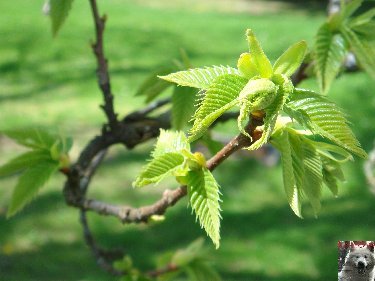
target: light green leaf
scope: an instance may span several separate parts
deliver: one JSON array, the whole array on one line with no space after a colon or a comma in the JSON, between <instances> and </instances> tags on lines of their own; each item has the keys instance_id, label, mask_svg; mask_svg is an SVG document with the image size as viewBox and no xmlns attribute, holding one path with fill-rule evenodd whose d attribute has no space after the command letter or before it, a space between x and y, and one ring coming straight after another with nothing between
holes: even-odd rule
<instances>
[{"instance_id":1,"label":"light green leaf","mask_svg":"<svg viewBox=\"0 0 375 281\"><path fill-rule=\"evenodd\" d=\"M323 24L319 29L315 39L315 48L316 62L315 69L320 87L321 90L324 94L328 91L333 81L336 77L339 72L343 62L347 53L347 48L345 45L345 41L340 34L333 34L329 28L328 24Z\"/></svg>"},{"instance_id":2,"label":"light green leaf","mask_svg":"<svg viewBox=\"0 0 375 281\"><path fill-rule=\"evenodd\" d=\"M246 33L248 42L249 44L250 53L252 56L254 62L259 72L261 77L266 78L270 78L272 75L273 71L272 66L269 60L265 54L260 44L255 35L251 29L248 29Z\"/></svg>"},{"instance_id":3,"label":"light green leaf","mask_svg":"<svg viewBox=\"0 0 375 281\"><path fill-rule=\"evenodd\" d=\"M158 75L166 75L178 69L171 67L161 67L148 76L141 85L135 95L138 96L145 96L146 98L145 102L147 103L152 101L153 100L168 88L173 85L165 81L158 78Z\"/></svg>"},{"instance_id":4,"label":"light green leaf","mask_svg":"<svg viewBox=\"0 0 375 281\"><path fill-rule=\"evenodd\" d=\"M141 187L153 183L157 183L161 181L164 177L171 173L177 168L183 164L185 158L181 154L169 152L170 153L165 153L152 159L150 163L145 166L141 173L137 178L133 184L134 187Z\"/></svg>"},{"instance_id":5,"label":"light green leaf","mask_svg":"<svg viewBox=\"0 0 375 281\"><path fill-rule=\"evenodd\" d=\"M72 6L73 0L49 0L50 6L50 15L52 22L52 32L55 37L66 19L70 11Z\"/></svg>"},{"instance_id":6,"label":"light green leaf","mask_svg":"<svg viewBox=\"0 0 375 281\"><path fill-rule=\"evenodd\" d=\"M301 41L297 43L296 43L290 47L278 58L273 67L273 72L276 74L283 74L289 77L299 68L302 63L306 53L307 47L307 45L305 41Z\"/></svg>"},{"instance_id":7,"label":"light green leaf","mask_svg":"<svg viewBox=\"0 0 375 281\"><path fill-rule=\"evenodd\" d=\"M255 64L253 57L250 53L244 53L240 55L240 56L237 63L237 67L240 73L245 77L249 79L250 79L259 74L257 67Z\"/></svg>"},{"instance_id":8,"label":"light green leaf","mask_svg":"<svg viewBox=\"0 0 375 281\"><path fill-rule=\"evenodd\" d=\"M237 104L237 97L248 81L246 78L232 74L223 75L214 80L211 86L207 91L201 104L194 116L194 123L190 133L189 141L191 142L201 137L211 124L222 114Z\"/></svg>"},{"instance_id":9,"label":"light green leaf","mask_svg":"<svg viewBox=\"0 0 375 281\"><path fill-rule=\"evenodd\" d=\"M300 137L301 144L296 144L302 146L303 152L303 157L302 155L304 170L304 181L302 186L304 194L306 194L314 211L316 216L321 208L321 202L320 204L321 194L321 189L323 181L322 169L322 165L321 160L316 150L307 142L303 142Z\"/></svg>"},{"instance_id":10,"label":"light green leaf","mask_svg":"<svg viewBox=\"0 0 375 281\"><path fill-rule=\"evenodd\" d=\"M217 77L228 74L239 74L238 70L234 68L227 66L212 66L214 67L199 68L176 72L165 76L160 76L158 77L167 81L175 83L181 86L186 86L201 89L207 89L213 82Z\"/></svg>"},{"instance_id":11,"label":"light green leaf","mask_svg":"<svg viewBox=\"0 0 375 281\"><path fill-rule=\"evenodd\" d=\"M172 95L172 127L177 130L182 130L187 124L191 119L194 113L195 109L195 102L197 95L197 90L192 88L186 87L178 87L176 86Z\"/></svg>"},{"instance_id":12,"label":"light green leaf","mask_svg":"<svg viewBox=\"0 0 375 281\"><path fill-rule=\"evenodd\" d=\"M307 116L309 116L311 126L314 132L332 141L336 144L361 157L366 158L367 156L366 152L360 147L360 144L356 138L348 125L348 122L342 110L333 103L323 96L307 90L300 89L296 89L293 94L291 99L288 103L289 108L296 111L304 111ZM303 122L303 120L295 119L299 122Z\"/></svg>"},{"instance_id":13,"label":"light green leaf","mask_svg":"<svg viewBox=\"0 0 375 281\"><path fill-rule=\"evenodd\" d=\"M298 217L302 218L301 209L301 202L302 196L301 192L297 187L297 179L301 184L302 173L302 169L301 171L302 164L298 158L293 157L291 144L289 138L289 134L286 130L277 137L273 137L271 143L280 151L281 157L284 189L286 194L288 203L293 211Z\"/></svg>"},{"instance_id":14,"label":"light green leaf","mask_svg":"<svg viewBox=\"0 0 375 281\"><path fill-rule=\"evenodd\" d=\"M45 149L49 150L53 145L56 141L57 137L46 130L38 127L28 128L15 129L5 130L0 133L4 134L21 145L35 149Z\"/></svg>"},{"instance_id":15,"label":"light green leaf","mask_svg":"<svg viewBox=\"0 0 375 281\"><path fill-rule=\"evenodd\" d=\"M22 171L30 167L32 167L42 162L49 161L51 161L51 158L48 152L43 150L34 150L36 151L32 151L26 152L11 160L5 164L1 166L0 167L0 178L2 177L9 176Z\"/></svg>"},{"instance_id":16,"label":"light green leaf","mask_svg":"<svg viewBox=\"0 0 375 281\"><path fill-rule=\"evenodd\" d=\"M57 171L58 167L58 162L44 162L29 168L21 175L15 188L12 196L10 205L7 212L7 216L8 218L14 215L23 208L26 204L32 200L42 186L46 183L53 173Z\"/></svg>"},{"instance_id":17,"label":"light green leaf","mask_svg":"<svg viewBox=\"0 0 375 281\"><path fill-rule=\"evenodd\" d=\"M359 37L362 38L371 45L371 43L375 41L375 31L374 33L375 27L375 21L371 22L369 22L364 24L352 27L353 32L357 34L358 34Z\"/></svg>"},{"instance_id":18,"label":"light green leaf","mask_svg":"<svg viewBox=\"0 0 375 281\"><path fill-rule=\"evenodd\" d=\"M203 168L199 170L190 171L187 175L187 184L191 207L194 211L201 226L212 240L217 249L219 247L220 233L220 218L221 220L219 201L220 201L219 194L219 187L215 179L209 170Z\"/></svg>"},{"instance_id":19,"label":"light green leaf","mask_svg":"<svg viewBox=\"0 0 375 281\"><path fill-rule=\"evenodd\" d=\"M174 153L178 153L185 150L190 152L190 146L184 133L182 132L168 131L161 129L160 134L156 143L154 151L152 153L152 158L156 158L170 152Z\"/></svg>"},{"instance_id":20,"label":"light green leaf","mask_svg":"<svg viewBox=\"0 0 375 281\"><path fill-rule=\"evenodd\" d=\"M345 19L350 17L361 5L363 1L364 0L352 0L347 3L345 1L341 1L341 9L340 13L341 13L343 18Z\"/></svg>"},{"instance_id":21,"label":"light green leaf","mask_svg":"<svg viewBox=\"0 0 375 281\"><path fill-rule=\"evenodd\" d=\"M373 47L366 39L366 37L359 35L349 28L344 26L342 28L342 32L344 36L349 43L353 51L360 63L360 64L364 69L367 72L375 79L375 51Z\"/></svg>"},{"instance_id":22,"label":"light green leaf","mask_svg":"<svg viewBox=\"0 0 375 281\"><path fill-rule=\"evenodd\" d=\"M373 8L369 10L354 18L349 22L349 26L352 27L363 25L369 23L375 16L375 8Z\"/></svg>"},{"instance_id":23,"label":"light green leaf","mask_svg":"<svg viewBox=\"0 0 375 281\"><path fill-rule=\"evenodd\" d=\"M337 180L342 181L346 180L345 179L343 171L341 169L340 163L339 163L328 158L326 158L322 157L323 167L323 179L326 186L330 189L334 196L338 196L338 187Z\"/></svg>"}]
</instances>

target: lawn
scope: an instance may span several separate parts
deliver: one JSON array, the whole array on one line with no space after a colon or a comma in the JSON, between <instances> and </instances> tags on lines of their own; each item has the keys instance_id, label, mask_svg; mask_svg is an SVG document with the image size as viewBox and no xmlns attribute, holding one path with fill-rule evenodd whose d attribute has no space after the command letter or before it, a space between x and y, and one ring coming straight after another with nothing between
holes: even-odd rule
<instances>
[{"instance_id":1,"label":"lawn","mask_svg":"<svg viewBox=\"0 0 375 281\"><path fill-rule=\"evenodd\" d=\"M323 208L318 218L314 217L309 206L305 204L305 220L298 219L288 206L282 187L281 167L267 167L255 159L241 154L226 162L215 171L223 193L222 245L217 252L207 238L206 245L212 253L212 258L225 281L275 280L279 281L322 280L335 280L337 273L337 240L375 240L375 198L368 190L362 168L364 160L358 159L345 166L347 181L340 186L340 194L337 199L324 189ZM116 109L123 115L142 105L143 99L133 96L141 82L153 69L178 57L180 48L184 48L195 66L212 65L235 65L239 54L247 50L244 32L247 28L252 28L273 60L291 43L304 39L311 45L317 28L325 19L325 10L293 8L280 2L235 0L232 5L225 1L197 1L179 0L170 5L167 0L107 0L99 1L100 9L109 16L105 37ZM0 1L0 10L5 11L0 19L0 129L36 125L53 126L65 134L73 136L75 143L72 153L73 160L88 140L99 131L105 116L97 106L102 102L95 77L95 61L90 49L90 42L94 35L88 1L75 1L73 9L60 34L54 39L51 35L49 21L40 11L44 0L32 1ZM10 220L5 220L5 210L16 178L0 180L0 281L84 280L117 280L99 269L84 242L77 211L66 206L62 195L63 175L56 175L41 192L39 197L19 214ZM199 236L205 237L184 199L167 212L165 222L149 226L125 226L113 219L90 214L89 220L96 237L103 245L124 248L141 268L151 268L159 253L183 247ZM113 148L93 181L89 196L121 204L139 205L152 202L167 187L172 188L177 186L169 181L156 188L148 187L141 190L132 190L131 183L147 157L152 145L151 141L131 151L118 147ZM372 148L375 137L374 123L375 119L375 82L362 72L339 77L329 95L349 114L353 129L367 152ZM16 154L20 149L6 138L0 138L0 164ZM229 137L235 122L217 128ZM307 80L302 86L317 88L315 80Z\"/></svg>"}]
</instances>

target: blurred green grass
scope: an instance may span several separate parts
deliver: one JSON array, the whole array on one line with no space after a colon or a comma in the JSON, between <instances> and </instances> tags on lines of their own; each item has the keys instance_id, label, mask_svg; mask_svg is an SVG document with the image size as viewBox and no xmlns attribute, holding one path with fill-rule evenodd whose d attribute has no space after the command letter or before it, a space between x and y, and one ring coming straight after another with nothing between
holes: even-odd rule
<instances>
[{"instance_id":1,"label":"blurred green grass","mask_svg":"<svg viewBox=\"0 0 375 281\"><path fill-rule=\"evenodd\" d=\"M339 199L324 191L323 209L318 219L313 218L311 210L306 204L306 218L301 220L294 216L287 204L283 191L280 167L268 169L252 159L238 157L224 163L215 173L222 187L223 197L222 247L217 251L212 250L212 256L225 281L270 280L336 280L336 240L374 240L375 222L375 199L368 191L362 169L363 160L358 160L345 166L347 182L341 186ZM241 5L219 6L223 1L193 1L179 0L170 5L168 1L132 1L109 0L99 1L101 10L107 14L109 19L105 35L106 47L117 111L124 114L142 105L142 99L133 97L137 87L150 71L178 56L180 47L185 49L196 66L219 64L235 66L238 55L247 49L244 34L245 28L252 28L260 39L267 53L274 59L293 42L304 39L311 45L315 31L324 18L324 10L290 10L281 5L268 10L258 1L238 1ZM52 39L48 19L41 14L42 1L14 1L0 1L0 10L5 11L0 19L0 129L37 124L58 127L61 131L74 137L73 158L99 128L105 117L98 106L102 101L95 77L95 62L90 49L90 41L94 36L88 1L75 1L72 12L58 37ZM9 221L3 216L15 178L0 181L0 280L116 280L100 270L83 242L77 211L65 205L62 195L63 176L57 175L43 190L38 198L21 213ZM168 211L165 223L149 226L124 226L112 218L103 218L90 213L89 219L97 239L105 246L122 247L134 257L136 264L142 267L151 267L158 253L182 247L198 236L205 236L186 207L188 201L184 200ZM175 187L172 182L134 191L129 186L146 158L153 142L149 142L127 152L121 147L114 147L96 176L90 191L90 196L117 203L139 205L151 202L160 195L165 187ZM375 118L375 84L365 73L343 75L335 82L330 95L349 115L355 132L366 150L371 149L375 136L374 124ZM5 139L0 139L1 164L18 152L18 147ZM312 79L300 86L317 87ZM231 122L218 129L230 131Z\"/></svg>"}]
</instances>

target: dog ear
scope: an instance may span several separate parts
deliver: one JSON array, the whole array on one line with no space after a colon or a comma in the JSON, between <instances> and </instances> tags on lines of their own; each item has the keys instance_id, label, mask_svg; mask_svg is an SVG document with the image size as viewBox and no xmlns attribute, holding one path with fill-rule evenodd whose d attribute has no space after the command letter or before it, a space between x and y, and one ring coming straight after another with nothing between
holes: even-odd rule
<instances>
[{"instance_id":1,"label":"dog ear","mask_svg":"<svg viewBox=\"0 0 375 281\"><path fill-rule=\"evenodd\" d=\"M350 249L353 249L351 250L355 249L356 246L355 245L354 241L350 241Z\"/></svg>"},{"instance_id":2,"label":"dog ear","mask_svg":"<svg viewBox=\"0 0 375 281\"><path fill-rule=\"evenodd\" d=\"M374 252L374 241L368 241L367 244L367 248L372 252Z\"/></svg>"}]
</instances>

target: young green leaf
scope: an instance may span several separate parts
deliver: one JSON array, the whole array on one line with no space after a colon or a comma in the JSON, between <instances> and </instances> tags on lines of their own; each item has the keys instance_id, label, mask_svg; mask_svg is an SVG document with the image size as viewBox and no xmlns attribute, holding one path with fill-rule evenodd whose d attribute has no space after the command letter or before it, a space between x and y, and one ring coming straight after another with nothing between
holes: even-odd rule
<instances>
[{"instance_id":1,"label":"young green leaf","mask_svg":"<svg viewBox=\"0 0 375 281\"><path fill-rule=\"evenodd\" d=\"M341 31L344 36L349 43L354 53L359 61L361 66L375 79L375 51L372 44L367 40L365 36L361 36L349 28L344 26Z\"/></svg>"},{"instance_id":2,"label":"young green leaf","mask_svg":"<svg viewBox=\"0 0 375 281\"><path fill-rule=\"evenodd\" d=\"M73 0L49 0L50 6L50 15L52 22L52 32L55 37L66 19L70 11L72 6Z\"/></svg>"},{"instance_id":3,"label":"young green leaf","mask_svg":"<svg viewBox=\"0 0 375 281\"><path fill-rule=\"evenodd\" d=\"M345 44L345 40L343 38L340 34L333 34L328 25L329 24L323 24L319 29L315 41L315 48L316 62L315 69L321 90L324 94L328 91L333 81L336 77L339 72L343 62L347 53L347 48Z\"/></svg>"},{"instance_id":4,"label":"young green leaf","mask_svg":"<svg viewBox=\"0 0 375 281\"><path fill-rule=\"evenodd\" d=\"M366 158L367 156L366 152L361 148L359 143L348 125L348 122L342 110L333 103L323 96L307 90L300 89L296 89L293 94L291 99L288 103L289 109L296 111L303 111L305 115L309 117L309 126L314 130L312 131L330 140L336 144L361 157ZM304 125L304 120L298 120L296 117L296 120Z\"/></svg>"},{"instance_id":5,"label":"young green leaf","mask_svg":"<svg viewBox=\"0 0 375 281\"><path fill-rule=\"evenodd\" d=\"M32 167L36 165L41 162L49 161L52 159L51 158L48 152L43 150L36 150L32 151L26 152L11 160L5 164L1 166L0 167L0 178L2 177L9 176L22 171L30 167Z\"/></svg>"},{"instance_id":6,"label":"young green leaf","mask_svg":"<svg viewBox=\"0 0 375 281\"><path fill-rule=\"evenodd\" d=\"M201 104L194 116L194 123L190 133L189 141L191 142L201 137L211 124L222 114L238 103L236 99L241 91L247 83L247 79L241 76L230 74L226 75L223 75L215 79L207 91Z\"/></svg>"},{"instance_id":7,"label":"young green leaf","mask_svg":"<svg viewBox=\"0 0 375 281\"><path fill-rule=\"evenodd\" d=\"M152 101L153 100L168 88L172 86L171 84L166 81L162 80L158 78L158 75L166 75L178 69L171 67L161 67L154 72L150 75L146 79L141 85L135 95L138 96L145 96L146 98L145 102L147 103Z\"/></svg>"},{"instance_id":8,"label":"young green leaf","mask_svg":"<svg viewBox=\"0 0 375 281\"><path fill-rule=\"evenodd\" d=\"M146 166L133 184L134 187L141 187L153 183L157 183L161 181L164 177L171 173L177 168L183 164L185 158L181 154L169 152L152 159L150 163L146 165Z\"/></svg>"},{"instance_id":9,"label":"young green leaf","mask_svg":"<svg viewBox=\"0 0 375 281\"><path fill-rule=\"evenodd\" d=\"M302 164L299 159L293 156L291 144L289 138L289 134L287 131L283 131L277 137L273 137L271 143L280 151L281 157L284 189L286 194L288 203L293 211L298 217L302 218L301 209L301 203L302 195L301 191L297 187L301 182L302 174L301 170ZM299 184L297 186L297 180Z\"/></svg>"},{"instance_id":10,"label":"young green leaf","mask_svg":"<svg viewBox=\"0 0 375 281\"><path fill-rule=\"evenodd\" d=\"M7 216L8 218L14 215L19 211L29 202L30 202L44 184L46 183L53 173L57 171L58 167L58 163L50 161L51 162L43 162L37 165L28 168L20 177L15 188L12 196L10 205L7 212Z\"/></svg>"},{"instance_id":11,"label":"young green leaf","mask_svg":"<svg viewBox=\"0 0 375 281\"><path fill-rule=\"evenodd\" d=\"M305 41L301 41L297 43L296 43L290 47L278 58L273 67L273 72L276 74L283 74L289 77L299 68L302 63L306 53L307 48L307 44Z\"/></svg>"},{"instance_id":12,"label":"young green leaf","mask_svg":"<svg viewBox=\"0 0 375 281\"><path fill-rule=\"evenodd\" d=\"M201 260L194 260L194 261L190 263L187 267L184 268L184 270L187 274L189 279L187 280L192 281L220 281L222 280L216 271L208 263Z\"/></svg>"},{"instance_id":13,"label":"young green leaf","mask_svg":"<svg viewBox=\"0 0 375 281\"><path fill-rule=\"evenodd\" d=\"M187 124L191 119L195 109L195 102L197 95L197 90L192 88L186 87L178 87L176 86L172 95L172 127L177 130L182 130Z\"/></svg>"},{"instance_id":14,"label":"young green leaf","mask_svg":"<svg viewBox=\"0 0 375 281\"><path fill-rule=\"evenodd\" d=\"M189 151L190 151L190 146L184 133L182 132L178 132L168 131L161 129L160 132L154 151L152 153L152 158L156 158L170 152L174 153L178 153L184 150Z\"/></svg>"},{"instance_id":15,"label":"young green leaf","mask_svg":"<svg viewBox=\"0 0 375 281\"><path fill-rule=\"evenodd\" d=\"M246 30L247 39L249 44L250 53L257 68L261 77L266 78L270 78L272 75L273 71L272 66L269 60L265 54L260 44L255 35L251 29Z\"/></svg>"},{"instance_id":16,"label":"young green leaf","mask_svg":"<svg viewBox=\"0 0 375 281\"><path fill-rule=\"evenodd\" d=\"M165 76L160 76L158 77L167 81L175 83L181 86L186 86L201 89L207 89L213 82L217 77L228 74L239 74L238 70L234 68L227 66L212 66L214 67L199 68L176 72Z\"/></svg>"},{"instance_id":17,"label":"young green leaf","mask_svg":"<svg viewBox=\"0 0 375 281\"><path fill-rule=\"evenodd\" d=\"M201 258L203 249L204 239L202 238L198 238L188 245L186 248L177 250L175 254L173 256L170 262L180 267L182 267L186 266L193 261L198 258Z\"/></svg>"},{"instance_id":18,"label":"young green leaf","mask_svg":"<svg viewBox=\"0 0 375 281\"><path fill-rule=\"evenodd\" d=\"M375 16L375 8L373 8L369 10L354 18L350 20L349 25L350 27L354 27L366 24L371 22Z\"/></svg>"},{"instance_id":19,"label":"young green leaf","mask_svg":"<svg viewBox=\"0 0 375 281\"><path fill-rule=\"evenodd\" d=\"M345 1L341 1L341 9L340 13L341 13L343 18L346 19L350 17L362 4L363 0L352 0L347 3Z\"/></svg>"},{"instance_id":20,"label":"young green leaf","mask_svg":"<svg viewBox=\"0 0 375 281\"><path fill-rule=\"evenodd\" d=\"M249 53L244 53L240 55L240 56L237 63L237 67L240 73L245 77L249 79L250 79L259 74L257 67L251 54Z\"/></svg>"},{"instance_id":21,"label":"young green leaf","mask_svg":"<svg viewBox=\"0 0 375 281\"><path fill-rule=\"evenodd\" d=\"M58 138L46 130L41 128L35 127L31 128L12 129L1 131L1 133L12 139L21 145L35 149L45 149L49 150L53 145Z\"/></svg>"},{"instance_id":22,"label":"young green leaf","mask_svg":"<svg viewBox=\"0 0 375 281\"><path fill-rule=\"evenodd\" d=\"M190 203L192 208L196 214L197 218L200 222L201 227L204 228L209 237L211 238L217 249L219 247L220 233L220 218L221 220L219 201L220 201L219 194L219 187L215 179L209 170L202 168L202 169L190 171L187 175L187 180L188 194L190 199Z\"/></svg>"}]
</instances>

